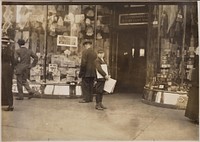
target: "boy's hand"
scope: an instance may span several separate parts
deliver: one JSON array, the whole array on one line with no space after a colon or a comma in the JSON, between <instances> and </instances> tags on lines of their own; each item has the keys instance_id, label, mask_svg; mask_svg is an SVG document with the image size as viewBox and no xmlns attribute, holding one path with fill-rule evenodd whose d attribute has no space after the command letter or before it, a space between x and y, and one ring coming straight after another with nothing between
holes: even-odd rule
<instances>
[{"instance_id":1,"label":"boy's hand","mask_svg":"<svg viewBox=\"0 0 200 142\"><path fill-rule=\"evenodd\" d=\"M105 78L107 80L111 77L108 75L106 75Z\"/></svg>"}]
</instances>

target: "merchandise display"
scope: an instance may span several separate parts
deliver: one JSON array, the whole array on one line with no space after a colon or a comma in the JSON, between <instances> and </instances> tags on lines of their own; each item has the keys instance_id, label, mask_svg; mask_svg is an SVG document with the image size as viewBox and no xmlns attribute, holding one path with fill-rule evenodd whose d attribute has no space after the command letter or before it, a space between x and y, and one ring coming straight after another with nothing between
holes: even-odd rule
<instances>
[{"instance_id":1,"label":"merchandise display","mask_svg":"<svg viewBox=\"0 0 200 142\"><path fill-rule=\"evenodd\" d=\"M94 5L49 5L47 6L37 5L32 6L26 5L23 6L17 6L17 8L22 11L16 13L17 17L22 17L25 12L21 12L23 11L29 11L30 21L26 20L23 24L20 19L16 19L17 23L16 28L15 39L19 39L23 37L26 42L26 47L31 49L38 55L39 59L38 64L33 68L31 68L30 73L29 83L34 86L40 84L40 86L37 90L45 94L66 95L74 94L75 93L81 95L80 85L79 84L80 80L78 76L79 69L82 51L84 50L82 42L87 39L92 40L94 49L99 48L103 48L105 44L109 46L110 45L109 41L109 30L109 17L111 12L106 6ZM13 85L13 90L16 94L16 82ZM106 14L106 21L102 19ZM105 49L110 49L106 45ZM95 22L98 16L98 22ZM19 48L17 44L16 43L16 48ZM109 54L107 54L107 58L109 58ZM69 88L64 92L63 92L66 88ZM47 30L45 32L45 26ZM45 39L47 39L45 44ZM64 87L60 87L60 85Z\"/></svg>"},{"instance_id":2,"label":"merchandise display","mask_svg":"<svg viewBox=\"0 0 200 142\"><path fill-rule=\"evenodd\" d=\"M194 51L197 46L197 38L194 38L195 33L194 32L196 26L197 28L197 23L194 23L193 11L190 12L191 17L187 17L185 11L189 9L179 6L175 7L173 13L170 9L172 8L169 6L164 6L161 8L160 15L161 22L160 27L160 39L160 62L159 66L158 71L146 84L144 88L144 93L143 97L144 101L148 101L150 103L155 104L159 104L165 106L169 106L175 108L184 109L186 108L188 96L187 96L190 86L191 74L193 69L194 61ZM184 28L192 33L191 34L190 37L184 37L185 33L184 32Z\"/></svg>"}]
</instances>

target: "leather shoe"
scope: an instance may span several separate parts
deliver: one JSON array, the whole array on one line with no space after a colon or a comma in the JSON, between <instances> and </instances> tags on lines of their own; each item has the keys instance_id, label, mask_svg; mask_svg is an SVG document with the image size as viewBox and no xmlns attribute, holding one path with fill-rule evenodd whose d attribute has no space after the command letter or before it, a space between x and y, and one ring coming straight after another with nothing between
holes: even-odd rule
<instances>
[{"instance_id":1,"label":"leather shoe","mask_svg":"<svg viewBox=\"0 0 200 142\"><path fill-rule=\"evenodd\" d=\"M95 108L98 110L103 110L103 109L100 105L96 105Z\"/></svg>"},{"instance_id":2,"label":"leather shoe","mask_svg":"<svg viewBox=\"0 0 200 142\"><path fill-rule=\"evenodd\" d=\"M78 102L80 103L90 103L88 101L82 100L80 101Z\"/></svg>"},{"instance_id":3,"label":"leather shoe","mask_svg":"<svg viewBox=\"0 0 200 142\"><path fill-rule=\"evenodd\" d=\"M100 102L100 107L104 109L107 109L107 107L106 107L101 103Z\"/></svg>"},{"instance_id":4,"label":"leather shoe","mask_svg":"<svg viewBox=\"0 0 200 142\"><path fill-rule=\"evenodd\" d=\"M30 94L29 92L29 96L28 99L34 98L33 97L34 93L32 91Z\"/></svg>"},{"instance_id":5,"label":"leather shoe","mask_svg":"<svg viewBox=\"0 0 200 142\"><path fill-rule=\"evenodd\" d=\"M4 109L4 111L13 111L14 109L14 107L12 106L7 107L9 108Z\"/></svg>"},{"instance_id":6,"label":"leather shoe","mask_svg":"<svg viewBox=\"0 0 200 142\"><path fill-rule=\"evenodd\" d=\"M17 97L19 98L16 98L16 100L23 100L25 99L21 97Z\"/></svg>"}]
</instances>

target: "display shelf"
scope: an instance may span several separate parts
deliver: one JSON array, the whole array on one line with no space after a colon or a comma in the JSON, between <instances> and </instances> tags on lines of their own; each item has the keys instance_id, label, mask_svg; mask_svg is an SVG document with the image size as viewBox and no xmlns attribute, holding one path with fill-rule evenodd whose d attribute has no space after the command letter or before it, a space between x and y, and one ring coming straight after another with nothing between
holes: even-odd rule
<instances>
[{"instance_id":1,"label":"display shelf","mask_svg":"<svg viewBox=\"0 0 200 142\"><path fill-rule=\"evenodd\" d=\"M30 83L30 87L35 91L35 93L34 97L39 98L78 98L82 97L82 95L81 86L78 84L74 82L69 82L71 83ZM17 94L18 92L17 88L17 84L13 84L12 89L13 94ZM23 86L23 91L26 97L27 95L28 97L28 93L24 87Z\"/></svg>"},{"instance_id":2,"label":"display shelf","mask_svg":"<svg viewBox=\"0 0 200 142\"><path fill-rule=\"evenodd\" d=\"M169 91L158 89L153 89L146 87L144 87L143 99L142 100L143 102L148 104L157 106L162 107L177 109L185 109L187 104L188 96L187 97L187 92L179 91Z\"/></svg>"}]
</instances>

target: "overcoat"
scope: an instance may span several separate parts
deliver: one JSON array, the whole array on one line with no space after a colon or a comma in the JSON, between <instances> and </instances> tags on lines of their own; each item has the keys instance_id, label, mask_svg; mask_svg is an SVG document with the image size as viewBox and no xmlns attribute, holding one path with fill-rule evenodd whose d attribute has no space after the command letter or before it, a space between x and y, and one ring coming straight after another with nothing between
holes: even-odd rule
<instances>
[{"instance_id":1,"label":"overcoat","mask_svg":"<svg viewBox=\"0 0 200 142\"><path fill-rule=\"evenodd\" d=\"M37 64L38 60L38 58L36 54L31 50L26 48L27 47L20 47L20 49L16 50L15 57L16 62L17 60L17 65L15 67L15 74L21 74L25 71L29 71L29 69L33 67ZM31 62L31 56L34 59L32 63Z\"/></svg>"},{"instance_id":2,"label":"overcoat","mask_svg":"<svg viewBox=\"0 0 200 142\"><path fill-rule=\"evenodd\" d=\"M96 60L97 56L93 49L91 48L84 50L82 54L81 63L79 75L80 79L82 76L83 78L86 77L96 77L95 62L95 58Z\"/></svg>"},{"instance_id":3,"label":"overcoat","mask_svg":"<svg viewBox=\"0 0 200 142\"><path fill-rule=\"evenodd\" d=\"M185 113L185 116L191 119L191 120L198 121L199 119L199 65L200 64L196 63L196 66L193 72L192 71L192 75L191 82L192 86L189 91L188 97L188 101ZM197 63L198 61L198 57L196 61Z\"/></svg>"},{"instance_id":4,"label":"overcoat","mask_svg":"<svg viewBox=\"0 0 200 142\"><path fill-rule=\"evenodd\" d=\"M2 98L1 103L2 101L2 106L7 105L12 106L13 104L12 86L13 73L14 63L14 54L10 47L9 46L5 48L2 48L2 54L1 59L2 57L2 69L1 67L2 75L2 80L1 84L2 84L1 88Z\"/></svg>"}]
</instances>

